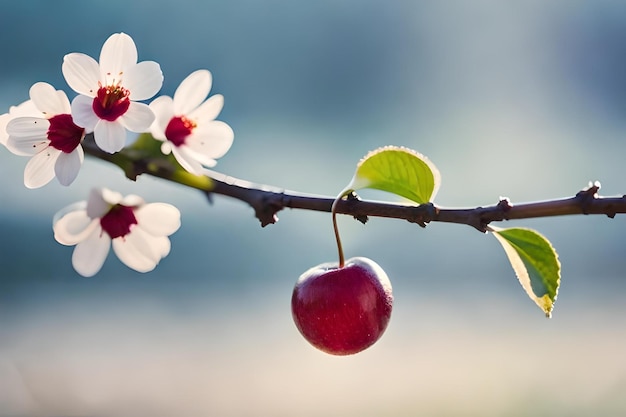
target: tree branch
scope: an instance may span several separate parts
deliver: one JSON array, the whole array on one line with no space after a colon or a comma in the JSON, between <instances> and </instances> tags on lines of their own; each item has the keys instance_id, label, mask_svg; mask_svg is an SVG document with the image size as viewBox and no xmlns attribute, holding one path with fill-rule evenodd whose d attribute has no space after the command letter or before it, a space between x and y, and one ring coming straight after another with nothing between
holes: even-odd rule
<instances>
[{"instance_id":1,"label":"tree branch","mask_svg":"<svg viewBox=\"0 0 626 417\"><path fill-rule=\"evenodd\" d=\"M417 206L360 200L354 193L338 203L337 213L350 215L365 224L369 216L403 219L424 227L430 222L443 222L469 225L482 232L486 232L489 223L510 220L568 215L591 214L602 214L612 218L618 213L626 213L626 196L616 197L602 197L597 194L601 186L597 182L580 191L574 197L513 205L506 199L501 199L496 205L473 208L442 208L430 203ZM208 170L206 176L196 176L183 170L172 157L165 157L161 154L131 147L114 154L108 154L97 147L93 140L93 135L88 135L83 144L84 152L93 157L110 162L122 168L129 179L135 180L138 175L147 174L200 190L211 200L212 194L219 194L240 200L250 205L263 226L274 223L278 220L277 213L285 208L330 212L335 198L283 190L276 187L253 183Z\"/></svg>"}]
</instances>

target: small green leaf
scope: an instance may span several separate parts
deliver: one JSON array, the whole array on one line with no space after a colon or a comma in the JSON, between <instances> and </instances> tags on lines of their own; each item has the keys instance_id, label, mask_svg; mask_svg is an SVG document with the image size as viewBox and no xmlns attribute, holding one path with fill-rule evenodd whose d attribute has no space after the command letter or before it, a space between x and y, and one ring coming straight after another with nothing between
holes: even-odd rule
<instances>
[{"instance_id":1,"label":"small green leaf","mask_svg":"<svg viewBox=\"0 0 626 417\"><path fill-rule=\"evenodd\" d=\"M436 167L424 156L412 150L403 147L387 146L373 151L368 154L359 162L352 181L340 195L345 195L350 192L358 189L367 188L377 189L395 194L420 204L424 204L432 201L440 185L440 174Z\"/></svg>"},{"instance_id":2,"label":"small green leaf","mask_svg":"<svg viewBox=\"0 0 626 417\"><path fill-rule=\"evenodd\" d=\"M492 226L491 230L494 236L501 244L522 286L530 298L543 310L547 317L550 317L557 297L560 280L560 264L557 253L549 241L543 236L534 230L522 228L499 229Z\"/></svg>"}]
</instances>

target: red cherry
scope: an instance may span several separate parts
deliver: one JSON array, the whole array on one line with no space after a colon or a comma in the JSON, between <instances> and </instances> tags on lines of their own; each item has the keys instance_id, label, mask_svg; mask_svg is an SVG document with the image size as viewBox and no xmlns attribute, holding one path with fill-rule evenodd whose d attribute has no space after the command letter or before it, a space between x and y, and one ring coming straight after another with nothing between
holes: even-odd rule
<instances>
[{"instance_id":1,"label":"red cherry","mask_svg":"<svg viewBox=\"0 0 626 417\"><path fill-rule=\"evenodd\" d=\"M393 300L391 283L382 268L372 260L362 257L350 258L341 269L337 263L325 263L312 268L301 275L295 286L292 297L292 314L297 327L306 340L319 349L332 355L349 355L362 351L376 342L383 334L388 324L391 315Z\"/></svg>"}]
</instances>

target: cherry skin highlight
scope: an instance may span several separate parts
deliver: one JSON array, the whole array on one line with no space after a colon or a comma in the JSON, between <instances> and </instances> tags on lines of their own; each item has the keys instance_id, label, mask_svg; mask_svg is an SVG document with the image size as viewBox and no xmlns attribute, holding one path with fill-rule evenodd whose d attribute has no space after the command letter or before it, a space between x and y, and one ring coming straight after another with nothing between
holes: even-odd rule
<instances>
[{"instance_id":1,"label":"cherry skin highlight","mask_svg":"<svg viewBox=\"0 0 626 417\"><path fill-rule=\"evenodd\" d=\"M307 341L320 350L333 355L348 355L357 353L371 346L382 336L389 322L392 310L393 298L391 284L386 274L378 264L368 258L356 257L348 260L341 269L337 263L325 263L312 268L300 276L294 288L291 301L293 318L297 328Z\"/></svg>"}]
</instances>

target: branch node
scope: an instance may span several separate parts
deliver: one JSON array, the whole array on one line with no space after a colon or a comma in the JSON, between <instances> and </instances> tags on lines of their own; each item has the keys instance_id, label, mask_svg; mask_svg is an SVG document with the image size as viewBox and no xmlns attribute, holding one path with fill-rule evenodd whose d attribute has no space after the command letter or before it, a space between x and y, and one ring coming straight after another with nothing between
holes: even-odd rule
<instances>
[{"instance_id":1,"label":"branch node","mask_svg":"<svg viewBox=\"0 0 626 417\"><path fill-rule=\"evenodd\" d=\"M279 219L276 213L283 208L271 203L265 205L261 208L255 208L255 212L256 216L261 222L261 227L264 227L270 224L275 224Z\"/></svg>"},{"instance_id":2,"label":"branch node","mask_svg":"<svg viewBox=\"0 0 626 417\"><path fill-rule=\"evenodd\" d=\"M594 182L590 182L588 187L578 192L575 197L579 202L581 207L582 213L586 215L590 214L589 208L598 197L598 192L601 186L599 180Z\"/></svg>"},{"instance_id":3,"label":"branch node","mask_svg":"<svg viewBox=\"0 0 626 417\"><path fill-rule=\"evenodd\" d=\"M417 223L420 227L425 228L429 222L430 222L438 215L438 210L433 203L429 202L415 207L411 214L407 219L411 223Z\"/></svg>"},{"instance_id":4,"label":"branch node","mask_svg":"<svg viewBox=\"0 0 626 417\"><path fill-rule=\"evenodd\" d=\"M355 193L357 192L352 191L346 196L346 200L349 206L351 211L354 211L355 205L356 207L357 202L361 201L360 197ZM369 219L367 215L361 215L357 214L352 217L357 220L363 224L367 223Z\"/></svg>"},{"instance_id":5,"label":"branch node","mask_svg":"<svg viewBox=\"0 0 626 417\"><path fill-rule=\"evenodd\" d=\"M588 187L578 192L576 195L578 197L582 195L585 196L590 196L594 198L598 198L598 194L597 194L601 187L601 185L599 181L591 182L590 180Z\"/></svg>"},{"instance_id":6,"label":"branch node","mask_svg":"<svg viewBox=\"0 0 626 417\"><path fill-rule=\"evenodd\" d=\"M510 211L513 206L508 197L500 197L497 207L504 213L506 213Z\"/></svg>"},{"instance_id":7,"label":"branch node","mask_svg":"<svg viewBox=\"0 0 626 417\"><path fill-rule=\"evenodd\" d=\"M253 206L255 210L256 217L260 220L262 228L270 224L275 224L279 220L277 214L280 211L285 207L284 202L284 192L279 194L274 194L264 195L260 200L258 204L254 204Z\"/></svg>"},{"instance_id":8,"label":"branch node","mask_svg":"<svg viewBox=\"0 0 626 417\"><path fill-rule=\"evenodd\" d=\"M489 229L490 221L482 220L482 218L478 224L476 224L472 223L472 226L482 233L487 233Z\"/></svg>"},{"instance_id":9,"label":"branch node","mask_svg":"<svg viewBox=\"0 0 626 417\"><path fill-rule=\"evenodd\" d=\"M504 211L502 208L500 202L495 207L495 211L493 206L491 207L477 207L469 218L469 220L467 224L473 227L482 233L487 233L491 221L499 221L504 219ZM494 215L495 212L498 215Z\"/></svg>"}]
</instances>

